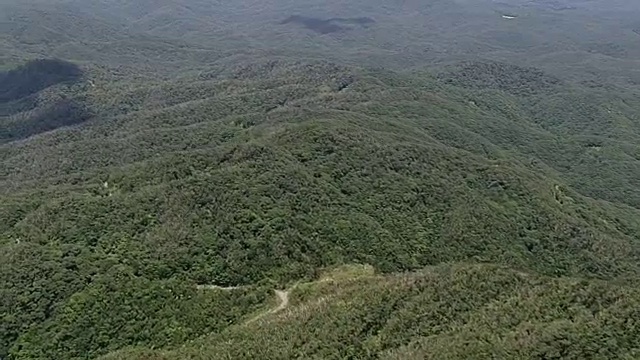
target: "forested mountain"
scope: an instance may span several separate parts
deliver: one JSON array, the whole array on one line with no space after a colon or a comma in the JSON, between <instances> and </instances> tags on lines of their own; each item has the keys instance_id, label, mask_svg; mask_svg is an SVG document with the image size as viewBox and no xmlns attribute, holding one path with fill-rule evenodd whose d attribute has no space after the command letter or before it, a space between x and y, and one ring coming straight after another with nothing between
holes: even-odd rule
<instances>
[{"instance_id":1,"label":"forested mountain","mask_svg":"<svg viewBox=\"0 0 640 360\"><path fill-rule=\"evenodd\" d=\"M636 10L631 2L562 1L350 1L283 0L224 2L198 1L0 0L0 315L0 359L306 359L635 358L640 356L639 306L640 248L640 103L638 96Z\"/></svg>"}]
</instances>

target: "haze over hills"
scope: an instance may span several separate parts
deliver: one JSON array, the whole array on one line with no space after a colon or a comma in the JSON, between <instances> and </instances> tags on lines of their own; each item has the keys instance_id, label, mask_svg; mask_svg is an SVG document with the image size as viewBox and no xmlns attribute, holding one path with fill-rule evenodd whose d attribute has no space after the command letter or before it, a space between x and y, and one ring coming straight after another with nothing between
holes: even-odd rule
<instances>
[{"instance_id":1,"label":"haze over hills","mask_svg":"<svg viewBox=\"0 0 640 360\"><path fill-rule=\"evenodd\" d=\"M557 75L574 75L581 80L616 78L620 82L637 84L638 35L634 31L638 26L635 2L619 0L605 3L601 1L491 1L433 0L428 2L399 0L390 2L291 0L243 1L234 3L188 0L153 2L56 0L22 2L8 1L0 21L6 44L1 54L10 54L18 50L39 56L54 56L94 62L143 63L155 67L168 63L210 64L224 57L241 54L316 57L363 66L384 66L398 69L417 68L462 60L483 59L512 62L519 65L540 67ZM297 15L319 21L335 18L365 18L375 21L371 26L336 25L340 30L323 34L284 20ZM502 18L506 13L517 17L510 20ZM630 69L624 75L619 69Z\"/></svg>"},{"instance_id":2,"label":"haze over hills","mask_svg":"<svg viewBox=\"0 0 640 360\"><path fill-rule=\"evenodd\" d=\"M638 94L638 9L631 1L478 1L448 0L391 2L291 0L221 2L201 1L0 0L0 315L0 359L284 359L297 358L434 359L503 358L632 359L640 356L640 332L636 325L640 271L640 105Z\"/></svg>"}]
</instances>

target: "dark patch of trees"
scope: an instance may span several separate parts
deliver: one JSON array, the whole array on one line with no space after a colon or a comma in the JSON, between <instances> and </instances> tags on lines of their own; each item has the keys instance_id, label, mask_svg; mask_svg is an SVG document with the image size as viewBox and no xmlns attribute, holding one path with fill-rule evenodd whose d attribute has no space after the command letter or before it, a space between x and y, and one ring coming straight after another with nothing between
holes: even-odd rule
<instances>
[{"instance_id":1,"label":"dark patch of trees","mask_svg":"<svg viewBox=\"0 0 640 360\"><path fill-rule=\"evenodd\" d=\"M477 89L493 89L507 92L518 95L526 95L543 91L548 90L561 83L558 79L545 73L539 69L528 67L523 67L507 64L495 62L467 62L462 64L455 69L438 75L439 80L453 85Z\"/></svg>"},{"instance_id":2,"label":"dark patch of trees","mask_svg":"<svg viewBox=\"0 0 640 360\"><path fill-rule=\"evenodd\" d=\"M615 43L609 42L604 43L593 43L587 44L586 49L588 52L593 53L600 54L612 57L622 58L628 55L628 50L623 46Z\"/></svg>"},{"instance_id":3,"label":"dark patch of trees","mask_svg":"<svg viewBox=\"0 0 640 360\"><path fill-rule=\"evenodd\" d=\"M3 72L0 72L0 102L5 102L17 100L35 93L55 84L73 82L79 80L82 75L81 69L75 64L61 60L53 59L41 59L30 61L15 69Z\"/></svg>"},{"instance_id":4,"label":"dark patch of trees","mask_svg":"<svg viewBox=\"0 0 640 360\"><path fill-rule=\"evenodd\" d=\"M37 107L37 95L33 94L35 95L28 96L15 101L4 102L0 102L0 117L5 116L9 116L32 110Z\"/></svg>"},{"instance_id":5,"label":"dark patch of trees","mask_svg":"<svg viewBox=\"0 0 640 360\"><path fill-rule=\"evenodd\" d=\"M34 110L24 115L23 119L15 119L4 124L0 123L0 141L23 139L37 134L53 130L61 127L79 124L87 120L91 117L91 112L86 105L77 100L71 99L64 99L52 105L39 109Z\"/></svg>"}]
</instances>

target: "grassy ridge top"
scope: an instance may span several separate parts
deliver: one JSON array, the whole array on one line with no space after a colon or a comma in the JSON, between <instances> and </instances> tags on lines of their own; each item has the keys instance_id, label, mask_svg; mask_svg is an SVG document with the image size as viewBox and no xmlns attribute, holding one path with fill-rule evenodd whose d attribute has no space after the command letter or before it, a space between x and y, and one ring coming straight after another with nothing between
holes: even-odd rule
<instances>
[{"instance_id":1,"label":"grassy ridge top","mask_svg":"<svg viewBox=\"0 0 640 360\"><path fill-rule=\"evenodd\" d=\"M302 284L292 291L290 304L285 309L257 320L236 324L222 332L200 338L182 348L171 351L155 351L140 349L127 349L100 358L101 360L150 359L156 360L229 358L278 359L306 358L341 359L350 357L362 359L465 359L495 356L503 358L558 358L569 359L602 358L632 359L638 356L640 335L632 320L637 316L639 293L635 287L616 286L605 282L565 278L547 278L490 265L457 265L431 267L416 273L389 275L348 274L339 279L326 278L318 282Z\"/></svg>"}]
</instances>

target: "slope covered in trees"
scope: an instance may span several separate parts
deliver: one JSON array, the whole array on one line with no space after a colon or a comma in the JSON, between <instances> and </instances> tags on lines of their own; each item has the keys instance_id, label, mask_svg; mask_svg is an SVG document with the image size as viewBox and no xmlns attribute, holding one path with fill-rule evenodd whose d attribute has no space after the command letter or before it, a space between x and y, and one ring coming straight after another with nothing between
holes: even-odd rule
<instances>
[{"instance_id":1,"label":"slope covered in trees","mask_svg":"<svg viewBox=\"0 0 640 360\"><path fill-rule=\"evenodd\" d=\"M564 167L570 155L587 162L595 155L587 153L579 135L572 139L561 128L538 123L535 110L521 104L519 96L489 89L472 90L449 85L427 75L407 77L397 74L348 68L325 63L267 62L238 66L210 80L208 74L180 81L147 81L140 87L104 82L85 89L97 119L79 127L62 129L22 142L2 145L2 209L4 308L12 311L4 318L5 350L19 358L72 358L90 354L97 356L126 345L172 347L240 320L267 298L264 286L248 293L246 299L227 294L196 292L195 284L237 285L282 284L317 276L319 269L346 263L370 264L383 273L413 270L446 262L489 262L544 275L610 279L625 283L638 277L640 214L631 196L616 204L585 196L590 188L571 181L592 168ZM612 134L608 151L615 153L623 149ZM544 91L538 101L548 103L556 90ZM604 198L615 198L619 193L600 188ZM211 317L217 321L197 322L192 319ZM612 178L620 174L602 172L600 176ZM635 195L633 186L624 188Z\"/></svg>"},{"instance_id":2,"label":"slope covered in trees","mask_svg":"<svg viewBox=\"0 0 640 360\"><path fill-rule=\"evenodd\" d=\"M78 83L82 76L82 71L77 65L70 62L54 59L40 59L30 61L19 67L5 71L0 71L0 143L12 140L21 139L43 132L49 131L63 126L74 125L87 120L91 115L81 99L67 96L63 93L57 95L44 95L44 90L57 86L71 86Z\"/></svg>"},{"instance_id":3,"label":"slope covered in trees","mask_svg":"<svg viewBox=\"0 0 640 360\"><path fill-rule=\"evenodd\" d=\"M392 3L321 1L243 0L233 6L197 0L130 1L0 0L0 325L0 358L27 359L409 358L637 358L640 347L636 325L640 271L640 111L633 46L626 33L634 17L629 9L581 1L569 9L544 2L431 1ZM304 30L288 19L319 19L345 29L323 33ZM621 24L620 33L602 30L615 20ZM285 291L288 301L278 305L274 290ZM508 23L501 13L519 15Z\"/></svg>"},{"instance_id":4,"label":"slope covered in trees","mask_svg":"<svg viewBox=\"0 0 640 360\"><path fill-rule=\"evenodd\" d=\"M249 320L232 325L225 331L198 339L187 346L173 351L158 351L130 348L105 356L100 360L149 359L237 359L246 358L269 359L313 358L332 359L464 359L477 358L578 359L601 358L634 359L640 354L640 335L634 321L638 315L638 289L598 281L546 278L489 265L465 265L455 264L427 268L419 272L382 276L373 274L366 269L352 267L331 272L317 282L298 285L292 292L292 302L286 309L256 321Z\"/></svg>"},{"instance_id":5,"label":"slope covered in trees","mask_svg":"<svg viewBox=\"0 0 640 360\"><path fill-rule=\"evenodd\" d=\"M59 60L52 59L33 60L16 69L0 72L0 103L3 103L20 99L28 96L53 85L66 82L73 82L78 80L82 74L80 69L75 64Z\"/></svg>"}]
</instances>

